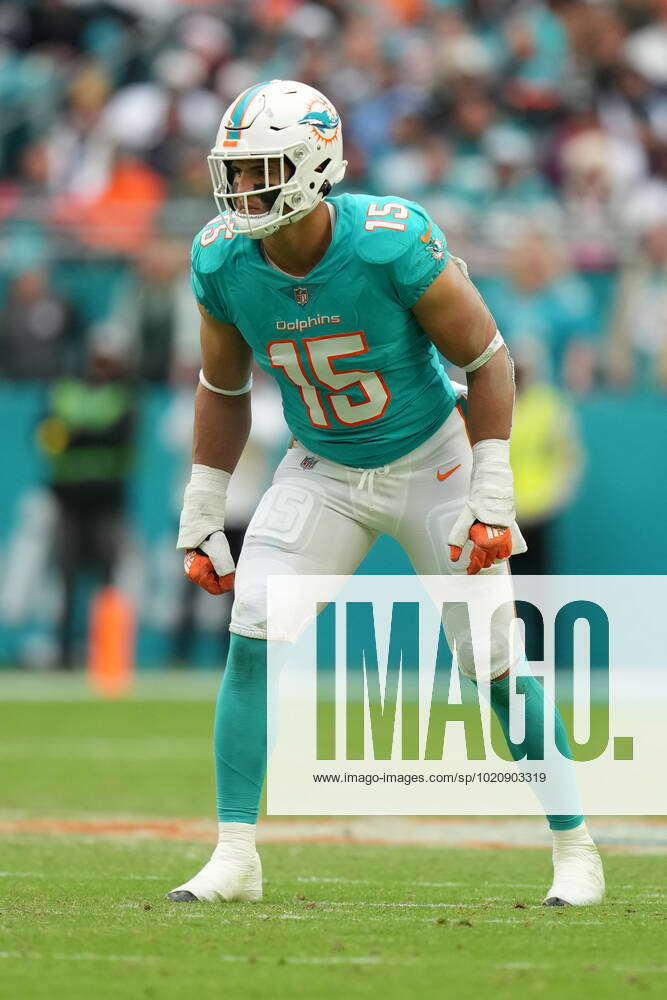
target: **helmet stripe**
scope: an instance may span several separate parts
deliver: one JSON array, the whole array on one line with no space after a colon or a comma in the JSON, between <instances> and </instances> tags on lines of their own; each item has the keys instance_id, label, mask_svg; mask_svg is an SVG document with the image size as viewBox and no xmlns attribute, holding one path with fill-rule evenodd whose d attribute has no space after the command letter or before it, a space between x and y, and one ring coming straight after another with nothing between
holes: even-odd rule
<instances>
[{"instance_id":1,"label":"helmet stripe","mask_svg":"<svg viewBox=\"0 0 667 1000\"><path fill-rule=\"evenodd\" d=\"M270 81L261 83L249 88L240 95L231 111L228 123L226 122L227 132L223 146L236 145L241 136L239 130L243 122L245 114L254 98L261 90L267 86Z\"/></svg>"}]
</instances>

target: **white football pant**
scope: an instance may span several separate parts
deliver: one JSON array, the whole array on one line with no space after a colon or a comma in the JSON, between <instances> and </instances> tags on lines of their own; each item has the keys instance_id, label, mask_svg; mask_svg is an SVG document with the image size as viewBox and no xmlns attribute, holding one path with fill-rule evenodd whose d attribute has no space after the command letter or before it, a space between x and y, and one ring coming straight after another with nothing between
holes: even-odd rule
<instances>
[{"instance_id":1,"label":"white football pant","mask_svg":"<svg viewBox=\"0 0 667 1000\"><path fill-rule=\"evenodd\" d=\"M418 575L465 574L469 556L465 549L458 563L451 562L447 537L468 495L473 456L463 417L457 406L437 432L412 452L385 466L369 470L356 469L321 458L294 441L277 468L272 484L261 500L247 530L236 573L235 594L230 631L252 638L267 638L267 576L272 575L349 575L355 571L380 533L387 533L401 544ZM499 642L495 652L492 646L490 680L509 669L507 643ZM466 622L457 623L455 612L443 622L451 648ZM456 651L461 672L474 677L474 664L460 642ZM482 575L509 573L508 565L505 561L482 571Z\"/></svg>"}]
</instances>

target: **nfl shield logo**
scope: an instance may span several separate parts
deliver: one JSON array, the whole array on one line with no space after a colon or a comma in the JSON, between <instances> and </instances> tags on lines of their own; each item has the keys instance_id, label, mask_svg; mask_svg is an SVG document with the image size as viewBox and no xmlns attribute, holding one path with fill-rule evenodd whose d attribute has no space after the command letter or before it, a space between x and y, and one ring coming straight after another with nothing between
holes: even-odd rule
<instances>
[{"instance_id":1,"label":"nfl shield logo","mask_svg":"<svg viewBox=\"0 0 667 1000\"><path fill-rule=\"evenodd\" d=\"M313 468L317 463L317 459L313 456L305 456L302 460L300 464L302 469L309 470Z\"/></svg>"},{"instance_id":2,"label":"nfl shield logo","mask_svg":"<svg viewBox=\"0 0 667 1000\"><path fill-rule=\"evenodd\" d=\"M293 290L293 294L296 302L301 306L305 306L309 300L309 294L307 288L303 287L295 287Z\"/></svg>"}]
</instances>

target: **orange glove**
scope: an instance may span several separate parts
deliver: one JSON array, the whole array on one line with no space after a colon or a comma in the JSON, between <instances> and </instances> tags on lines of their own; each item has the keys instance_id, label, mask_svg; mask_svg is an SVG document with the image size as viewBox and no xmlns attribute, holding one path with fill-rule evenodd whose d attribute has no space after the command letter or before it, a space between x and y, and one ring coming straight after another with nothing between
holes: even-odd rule
<instances>
[{"instance_id":1,"label":"orange glove","mask_svg":"<svg viewBox=\"0 0 667 1000\"><path fill-rule=\"evenodd\" d=\"M233 590L235 573L231 572L223 576L218 575L209 556L197 549L188 549L185 554L184 561L184 569L187 576L195 583L211 594L218 595Z\"/></svg>"},{"instance_id":2,"label":"orange glove","mask_svg":"<svg viewBox=\"0 0 667 1000\"><path fill-rule=\"evenodd\" d=\"M491 567L495 561L509 558L512 552L512 542L511 529L489 525L476 521L470 529L469 536L473 543L473 547L467 571L467 575L473 575L484 569ZM462 550L461 546L450 545L450 554L452 562L457 562L461 556Z\"/></svg>"}]
</instances>

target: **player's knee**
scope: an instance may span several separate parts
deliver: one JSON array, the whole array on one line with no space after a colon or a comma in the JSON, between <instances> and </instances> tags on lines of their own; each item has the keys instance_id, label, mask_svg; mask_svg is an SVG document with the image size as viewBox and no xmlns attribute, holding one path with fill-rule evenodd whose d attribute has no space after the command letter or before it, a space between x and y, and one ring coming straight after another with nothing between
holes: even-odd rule
<instances>
[{"instance_id":1,"label":"player's knee","mask_svg":"<svg viewBox=\"0 0 667 1000\"><path fill-rule=\"evenodd\" d=\"M488 682L500 676L509 669L513 658L510 653L510 647L506 636L492 633L488 651L484 651L480 646L476 648L473 640L469 635L456 645L456 651L458 667L461 673L468 678L476 682Z\"/></svg>"}]
</instances>

